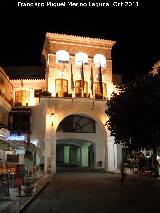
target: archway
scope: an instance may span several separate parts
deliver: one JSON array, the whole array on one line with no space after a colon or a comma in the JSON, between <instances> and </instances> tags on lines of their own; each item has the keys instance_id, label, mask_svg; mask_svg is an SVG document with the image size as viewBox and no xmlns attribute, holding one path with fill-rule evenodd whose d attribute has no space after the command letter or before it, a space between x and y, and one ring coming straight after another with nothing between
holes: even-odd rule
<instances>
[{"instance_id":1,"label":"archway","mask_svg":"<svg viewBox=\"0 0 160 213\"><path fill-rule=\"evenodd\" d=\"M56 164L57 170L60 168L64 167L65 168L94 168L95 161L94 156L94 151L95 153L94 147L95 147L93 143L89 141L83 139L73 138L67 138L65 139L57 139L56 146Z\"/></svg>"},{"instance_id":2,"label":"archway","mask_svg":"<svg viewBox=\"0 0 160 213\"><path fill-rule=\"evenodd\" d=\"M57 128L56 135L57 140L56 141L56 167L74 167L98 169L104 169L106 165L106 148L104 132L104 127L101 127L97 121L92 118L88 116L83 114L74 114L66 116L59 124Z\"/></svg>"}]
</instances>

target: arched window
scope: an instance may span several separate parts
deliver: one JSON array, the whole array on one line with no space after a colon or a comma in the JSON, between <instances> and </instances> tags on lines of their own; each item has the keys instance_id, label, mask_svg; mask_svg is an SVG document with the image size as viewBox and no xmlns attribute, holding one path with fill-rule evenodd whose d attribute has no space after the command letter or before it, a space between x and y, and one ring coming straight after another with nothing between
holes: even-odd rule
<instances>
[{"instance_id":1,"label":"arched window","mask_svg":"<svg viewBox=\"0 0 160 213\"><path fill-rule=\"evenodd\" d=\"M63 50L60 50L56 52L56 63L68 63L69 61L69 53L67 51Z\"/></svg>"},{"instance_id":2,"label":"arched window","mask_svg":"<svg viewBox=\"0 0 160 213\"><path fill-rule=\"evenodd\" d=\"M63 119L58 126L57 131L62 132L69 132L86 133L95 133L96 130L95 125L95 121L91 118L83 116L77 115L70 115Z\"/></svg>"},{"instance_id":3,"label":"arched window","mask_svg":"<svg viewBox=\"0 0 160 213\"><path fill-rule=\"evenodd\" d=\"M79 52L75 54L75 64L77 65L81 65L83 61L83 64L88 64L88 55L87 54L82 52Z\"/></svg>"},{"instance_id":4,"label":"arched window","mask_svg":"<svg viewBox=\"0 0 160 213\"><path fill-rule=\"evenodd\" d=\"M99 66L103 67L106 67L106 59L104 55L100 54L97 54L95 55L93 60L96 67L101 67Z\"/></svg>"}]
</instances>

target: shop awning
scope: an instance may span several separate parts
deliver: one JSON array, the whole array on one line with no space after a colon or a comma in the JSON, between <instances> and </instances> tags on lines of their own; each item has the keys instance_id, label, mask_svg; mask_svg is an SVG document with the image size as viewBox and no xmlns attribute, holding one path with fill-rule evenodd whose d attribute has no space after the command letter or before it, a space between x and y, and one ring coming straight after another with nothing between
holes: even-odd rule
<instances>
[{"instance_id":1,"label":"shop awning","mask_svg":"<svg viewBox=\"0 0 160 213\"><path fill-rule=\"evenodd\" d=\"M9 142L8 142L4 140L0 139L0 149L4 151L10 151L10 146Z\"/></svg>"},{"instance_id":2,"label":"shop awning","mask_svg":"<svg viewBox=\"0 0 160 213\"><path fill-rule=\"evenodd\" d=\"M22 149L26 150L27 146L26 148L26 142L22 141L10 141L10 146L17 149ZM28 151L31 151L33 153L38 153L38 149L35 144L29 143L28 147Z\"/></svg>"}]
</instances>

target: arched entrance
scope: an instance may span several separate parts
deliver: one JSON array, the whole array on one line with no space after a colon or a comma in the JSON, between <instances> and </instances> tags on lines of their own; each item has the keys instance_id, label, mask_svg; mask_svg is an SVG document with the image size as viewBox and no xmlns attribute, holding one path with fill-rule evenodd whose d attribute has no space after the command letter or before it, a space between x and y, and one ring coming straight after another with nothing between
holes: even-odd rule
<instances>
[{"instance_id":1,"label":"arched entrance","mask_svg":"<svg viewBox=\"0 0 160 213\"><path fill-rule=\"evenodd\" d=\"M67 168L94 168L95 161L94 156L94 151L95 153L94 147L95 147L93 143L89 141L82 139L72 138L68 138L66 139L58 139L56 143L56 163L57 171L59 167L60 168L64 167Z\"/></svg>"},{"instance_id":2,"label":"arched entrance","mask_svg":"<svg viewBox=\"0 0 160 213\"><path fill-rule=\"evenodd\" d=\"M105 146L104 139L103 130L99 124L95 120L90 117L79 114L73 114L64 118L59 124L57 128L56 135L57 140L56 141L56 168L61 167L67 167L74 168L72 167L99 169L104 168L105 160Z\"/></svg>"}]
</instances>

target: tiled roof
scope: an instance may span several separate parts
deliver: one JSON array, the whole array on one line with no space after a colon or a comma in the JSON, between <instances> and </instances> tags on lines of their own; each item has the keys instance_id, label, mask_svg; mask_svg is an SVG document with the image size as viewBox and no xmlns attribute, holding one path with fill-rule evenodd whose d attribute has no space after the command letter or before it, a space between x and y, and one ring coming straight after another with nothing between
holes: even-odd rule
<instances>
[{"instance_id":1,"label":"tiled roof","mask_svg":"<svg viewBox=\"0 0 160 213\"><path fill-rule=\"evenodd\" d=\"M9 77L11 80L28 79L45 79L45 68L42 66L25 66L27 67L23 66L24 67L18 66L20 67L4 67L4 69L6 73Z\"/></svg>"}]
</instances>

